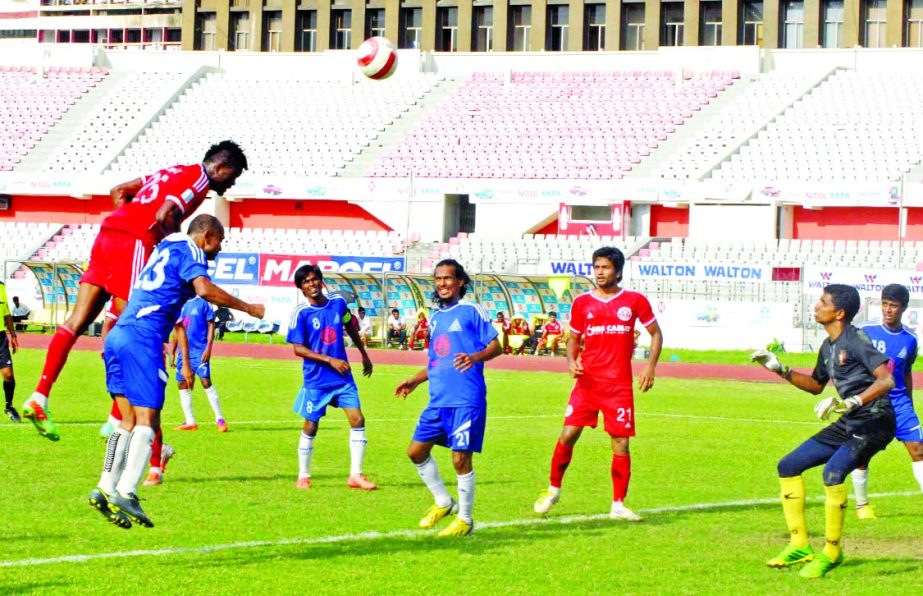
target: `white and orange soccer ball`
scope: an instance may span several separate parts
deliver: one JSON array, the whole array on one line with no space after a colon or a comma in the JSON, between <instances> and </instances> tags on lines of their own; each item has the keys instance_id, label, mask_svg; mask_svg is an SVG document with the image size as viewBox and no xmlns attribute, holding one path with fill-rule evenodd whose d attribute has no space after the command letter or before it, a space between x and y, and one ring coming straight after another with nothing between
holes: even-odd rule
<instances>
[{"instance_id":1,"label":"white and orange soccer ball","mask_svg":"<svg viewBox=\"0 0 923 596\"><path fill-rule=\"evenodd\" d=\"M397 54L395 46L387 39L383 37L371 37L363 42L357 50L357 63L362 74L371 79L380 80L388 78L395 72L397 65Z\"/></svg>"}]
</instances>

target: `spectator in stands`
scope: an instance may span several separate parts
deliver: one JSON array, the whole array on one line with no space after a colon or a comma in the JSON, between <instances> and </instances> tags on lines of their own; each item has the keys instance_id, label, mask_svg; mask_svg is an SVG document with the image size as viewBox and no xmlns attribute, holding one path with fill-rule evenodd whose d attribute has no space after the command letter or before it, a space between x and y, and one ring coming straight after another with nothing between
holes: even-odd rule
<instances>
[{"instance_id":1,"label":"spectator in stands","mask_svg":"<svg viewBox=\"0 0 923 596\"><path fill-rule=\"evenodd\" d=\"M511 352L520 355L524 352L531 333L528 323L523 315L517 313L512 316L510 322L510 327L508 340Z\"/></svg>"},{"instance_id":2,"label":"spectator in stands","mask_svg":"<svg viewBox=\"0 0 923 596\"><path fill-rule=\"evenodd\" d=\"M410 349L413 351L416 340L419 339L423 341L423 349L427 350L429 346L429 326L425 311L422 310L418 313L416 321L410 335Z\"/></svg>"},{"instance_id":3,"label":"spectator in stands","mask_svg":"<svg viewBox=\"0 0 923 596\"><path fill-rule=\"evenodd\" d=\"M111 296L113 302L111 314L116 318L125 307L137 277L157 244L169 235L180 232L182 222L196 211L210 190L222 195L233 186L248 164L242 149L233 141L222 141L208 149L201 163L167 167L147 176L137 178L113 187L110 192L116 210L104 219L91 251L88 267L81 278L77 301L64 324L58 327L48 346L44 366L35 390L23 406L22 416L32 422L41 436L57 442L61 436L47 412L48 397L77 338L102 311ZM115 324L114 319L107 316L107 325Z\"/></svg>"},{"instance_id":4,"label":"spectator in stands","mask_svg":"<svg viewBox=\"0 0 923 596\"><path fill-rule=\"evenodd\" d=\"M407 348L407 334L406 325L401 317L398 308L393 308L387 322L388 328L387 339L389 347L393 341L397 341L402 350Z\"/></svg>"},{"instance_id":5,"label":"spectator in stands","mask_svg":"<svg viewBox=\"0 0 923 596\"><path fill-rule=\"evenodd\" d=\"M12 300L13 306L11 310L11 314L15 329L21 331L25 330L26 326L25 322L31 314L31 310L23 304L21 304L18 296L13 296Z\"/></svg>"},{"instance_id":6,"label":"spectator in stands","mask_svg":"<svg viewBox=\"0 0 923 596\"><path fill-rule=\"evenodd\" d=\"M504 311L497 312L495 323L494 321L493 326L498 332L498 339L502 349L502 353L509 353L508 337L510 328L510 322L505 317Z\"/></svg>"},{"instance_id":7,"label":"spectator in stands","mask_svg":"<svg viewBox=\"0 0 923 596\"><path fill-rule=\"evenodd\" d=\"M536 355L540 354L543 348L548 348L550 354L554 356L557 350L559 343L563 336L561 323L557 320L557 313L552 311L548 313L549 321L544 324L542 334L539 339L538 344L535 350Z\"/></svg>"},{"instance_id":8,"label":"spectator in stands","mask_svg":"<svg viewBox=\"0 0 923 596\"><path fill-rule=\"evenodd\" d=\"M366 315L366 310L362 307L358 307L358 322L359 326L358 333L363 346L368 348L368 344L373 334L373 328L371 318Z\"/></svg>"},{"instance_id":9,"label":"spectator in stands","mask_svg":"<svg viewBox=\"0 0 923 596\"><path fill-rule=\"evenodd\" d=\"M222 340L227 328L228 323L235 320L233 313L226 307L219 307L215 312L214 319L215 317L216 325L217 339Z\"/></svg>"}]
</instances>

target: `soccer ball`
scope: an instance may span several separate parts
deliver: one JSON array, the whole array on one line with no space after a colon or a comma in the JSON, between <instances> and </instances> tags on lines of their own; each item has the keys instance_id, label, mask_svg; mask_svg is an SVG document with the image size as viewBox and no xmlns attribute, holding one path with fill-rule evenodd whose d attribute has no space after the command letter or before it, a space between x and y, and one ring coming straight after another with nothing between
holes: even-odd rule
<instances>
[{"instance_id":1,"label":"soccer ball","mask_svg":"<svg viewBox=\"0 0 923 596\"><path fill-rule=\"evenodd\" d=\"M397 54L395 46L384 37L371 37L363 42L358 49L357 56L357 64L363 75L372 79L379 80L388 78L395 72L397 64Z\"/></svg>"}]
</instances>

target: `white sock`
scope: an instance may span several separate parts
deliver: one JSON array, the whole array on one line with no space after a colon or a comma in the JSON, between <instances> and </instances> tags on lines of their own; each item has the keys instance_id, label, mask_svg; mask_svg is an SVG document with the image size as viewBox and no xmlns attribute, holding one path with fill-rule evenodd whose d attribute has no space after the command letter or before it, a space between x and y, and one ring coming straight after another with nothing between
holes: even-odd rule
<instances>
[{"instance_id":1,"label":"white sock","mask_svg":"<svg viewBox=\"0 0 923 596\"><path fill-rule=\"evenodd\" d=\"M440 507L446 507L450 505L452 501L440 476L437 464L430 456L427 460L420 464L415 464L419 474L424 483L434 496L435 504Z\"/></svg>"},{"instance_id":2,"label":"white sock","mask_svg":"<svg viewBox=\"0 0 923 596\"><path fill-rule=\"evenodd\" d=\"M920 461L912 462L912 467L913 473L917 481L920 486L921 491L923 491L923 460Z\"/></svg>"},{"instance_id":3,"label":"white sock","mask_svg":"<svg viewBox=\"0 0 923 596\"><path fill-rule=\"evenodd\" d=\"M162 475L162 469L158 466L152 466L149 468L149 472L158 475Z\"/></svg>"},{"instance_id":4,"label":"white sock","mask_svg":"<svg viewBox=\"0 0 923 596\"><path fill-rule=\"evenodd\" d=\"M349 441L351 459L350 476L362 474L362 466L367 443L364 426L360 428L350 428Z\"/></svg>"},{"instance_id":5,"label":"white sock","mask_svg":"<svg viewBox=\"0 0 923 596\"><path fill-rule=\"evenodd\" d=\"M185 418L185 424L190 425L195 425L195 419L192 406L192 392L188 389L180 389L179 394L181 405Z\"/></svg>"},{"instance_id":6,"label":"white sock","mask_svg":"<svg viewBox=\"0 0 923 596\"><path fill-rule=\"evenodd\" d=\"M103 470L98 486L106 495L111 495L115 490L116 486L125 464L125 455L128 448L131 432L117 426L115 430L111 433L107 442L106 453Z\"/></svg>"},{"instance_id":7,"label":"white sock","mask_svg":"<svg viewBox=\"0 0 923 596\"><path fill-rule=\"evenodd\" d=\"M559 497L561 489L560 487L556 487L549 485L548 489L550 494L554 497Z\"/></svg>"},{"instance_id":8,"label":"white sock","mask_svg":"<svg viewBox=\"0 0 923 596\"><path fill-rule=\"evenodd\" d=\"M123 497L136 493L139 484L151 455L151 447L154 440L155 432L150 426L135 426L131 434L131 438L125 460L125 468L120 477L116 489Z\"/></svg>"},{"instance_id":9,"label":"white sock","mask_svg":"<svg viewBox=\"0 0 923 596\"><path fill-rule=\"evenodd\" d=\"M464 521L470 524L472 523L472 513L475 490L475 472L473 471L463 475L457 475L459 504L458 517Z\"/></svg>"},{"instance_id":10,"label":"white sock","mask_svg":"<svg viewBox=\"0 0 923 596\"><path fill-rule=\"evenodd\" d=\"M302 433L298 446L299 462L299 478L311 477L310 471L311 461L313 453L313 447L314 437Z\"/></svg>"},{"instance_id":11,"label":"white sock","mask_svg":"<svg viewBox=\"0 0 923 596\"><path fill-rule=\"evenodd\" d=\"M108 417L107 422L109 424L114 428L120 427L119 426L121 422L121 421L110 414Z\"/></svg>"},{"instance_id":12,"label":"white sock","mask_svg":"<svg viewBox=\"0 0 923 596\"><path fill-rule=\"evenodd\" d=\"M36 401L43 409L47 408L47 397L37 392L33 392L29 398L25 401L23 405L23 409L27 408L30 401Z\"/></svg>"},{"instance_id":13,"label":"white sock","mask_svg":"<svg viewBox=\"0 0 923 596\"><path fill-rule=\"evenodd\" d=\"M857 508L868 504L868 470L854 469L851 474L854 490L856 505Z\"/></svg>"},{"instance_id":14,"label":"white sock","mask_svg":"<svg viewBox=\"0 0 923 596\"><path fill-rule=\"evenodd\" d=\"M224 419L221 408L220 403L219 395L216 387L213 385L205 390L206 395L213 410L215 417L215 421L217 422Z\"/></svg>"}]
</instances>

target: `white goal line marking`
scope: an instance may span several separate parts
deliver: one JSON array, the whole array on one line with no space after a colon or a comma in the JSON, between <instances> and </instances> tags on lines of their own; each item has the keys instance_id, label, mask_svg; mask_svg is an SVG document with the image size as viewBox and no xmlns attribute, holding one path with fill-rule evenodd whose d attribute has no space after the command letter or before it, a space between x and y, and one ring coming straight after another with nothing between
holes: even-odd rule
<instances>
[{"instance_id":1,"label":"white goal line marking","mask_svg":"<svg viewBox=\"0 0 923 596\"><path fill-rule=\"evenodd\" d=\"M0 568L33 567L65 563L83 563L98 560L184 554L205 555L221 551L292 546L304 546L397 538L416 538L435 535L435 530L396 530L387 532L374 531L308 538L297 538L268 541L250 541L194 547L182 547L109 552L55 557L0 561ZM526 519L476 523L477 530L544 525L560 525L609 519L607 514L565 516L557 518L538 517ZM733 508L777 503L779 497L661 507L637 510L639 514L647 515ZM872 494L873 498L900 497L920 495L919 491L904 491ZM822 500L825 497L808 497L811 501Z\"/></svg>"}]
</instances>

